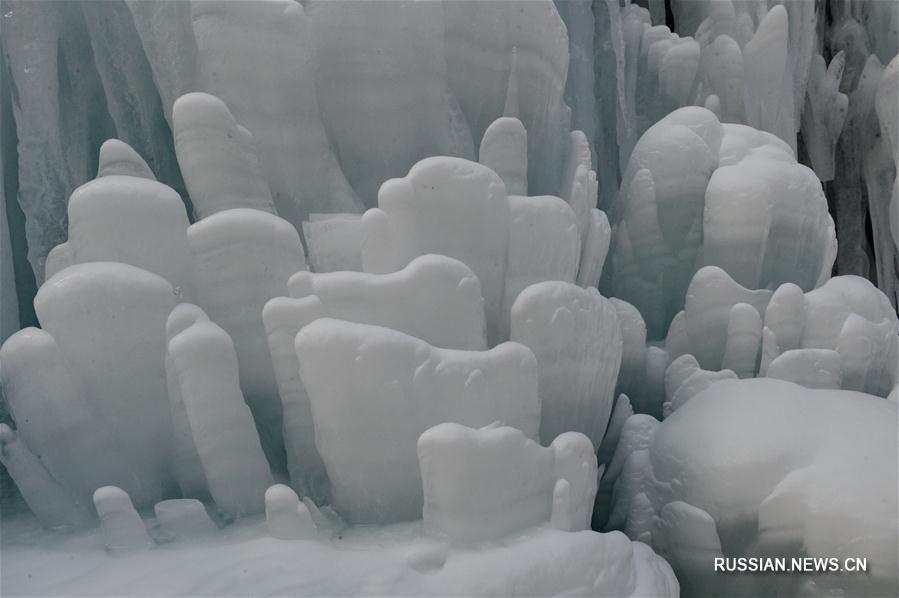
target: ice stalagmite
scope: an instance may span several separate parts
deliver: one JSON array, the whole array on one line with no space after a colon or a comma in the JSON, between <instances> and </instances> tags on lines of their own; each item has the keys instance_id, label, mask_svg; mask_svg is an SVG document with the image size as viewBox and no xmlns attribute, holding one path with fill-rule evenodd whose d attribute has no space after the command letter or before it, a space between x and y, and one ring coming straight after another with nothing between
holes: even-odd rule
<instances>
[{"instance_id":1,"label":"ice stalagmite","mask_svg":"<svg viewBox=\"0 0 899 598\"><path fill-rule=\"evenodd\" d=\"M297 336L296 347L302 381L309 394L315 428L316 445L328 470L335 509L347 520L356 523L381 523L418 519L422 505L421 480L416 460L416 444L420 434L437 423L450 422L479 427L498 421L521 430L528 437L536 440L539 421L539 401L537 393L537 364L530 349L516 343L505 343L487 352L438 349L418 339L390 329L323 318L303 328Z\"/></svg>"},{"instance_id":2,"label":"ice stalagmite","mask_svg":"<svg viewBox=\"0 0 899 598\"><path fill-rule=\"evenodd\" d=\"M239 125L224 102L212 95L195 92L179 97L173 108L172 128L178 161L190 196L196 218L201 219L218 212L235 208L250 208L273 213L275 209L270 191L261 171L254 141L249 131Z\"/></svg>"},{"instance_id":3,"label":"ice stalagmite","mask_svg":"<svg viewBox=\"0 0 899 598\"><path fill-rule=\"evenodd\" d=\"M305 504L301 503L297 495L290 487L278 483L269 487L265 493L265 505L266 521L269 532L273 537L287 540L300 539L313 539L317 533L309 511Z\"/></svg>"},{"instance_id":4,"label":"ice stalagmite","mask_svg":"<svg viewBox=\"0 0 899 598\"><path fill-rule=\"evenodd\" d=\"M512 195L524 196L528 195L527 186L527 133L519 119L512 117L503 117L493 122L487 129L481 142L478 157L480 163L490 168L501 177L506 187L507 194Z\"/></svg>"},{"instance_id":5,"label":"ice stalagmite","mask_svg":"<svg viewBox=\"0 0 899 598\"><path fill-rule=\"evenodd\" d=\"M56 274L41 287L35 299L35 309L43 329L52 334L74 379L97 418L96 425L111 431L120 455L127 461L140 483L131 497L139 507L151 506L170 492L174 481L170 473L171 422L166 391L164 364L165 321L175 304L176 295L171 284L160 276L127 264L110 262L90 262L69 267Z\"/></svg>"},{"instance_id":6,"label":"ice stalagmite","mask_svg":"<svg viewBox=\"0 0 899 598\"><path fill-rule=\"evenodd\" d=\"M172 499L159 502L154 505L154 512L167 541L201 539L215 532L217 528L210 518L201 502L195 499L186 498L184 499Z\"/></svg>"},{"instance_id":7,"label":"ice stalagmite","mask_svg":"<svg viewBox=\"0 0 899 598\"><path fill-rule=\"evenodd\" d=\"M594 288L585 289L569 283L549 281L531 285L519 295L511 311L511 339L530 348L537 358L542 408L540 438L545 441L569 430L582 432L598 447L606 430L615 397L614 390L621 362L622 343L620 329L615 307Z\"/></svg>"},{"instance_id":8,"label":"ice stalagmite","mask_svg":"<svg viewBox=\"0 0 899 598\"><path fill-rule=\"evenodd\" d=\"M241 1L203 1L191 2L192 24L198 49L197 87L222 99L240 122L252 132L262 172L266 178L278 214L300 230L302 221L311 213L361 211L362 206L343 174L330 144L320 116L311 43L312 33L302 5L291 0Z\"/></svg>"},{"instance_id":9,"label":"ice stalagmite","mask_svg":"<svg viewBox=\"0 0 899 598\"><path fill-rule=\"evenodd\" d=\"M269 213L252 209L234 209L216 213L188 228L188 238L194 261L198 301L204 308L210 319L223 328L233 339L238 358L241 388L254 416L266 454L275 470L283 469L284 459L281 447L281 405L262 317L263 307L270 298L286 295L288 277L306 267L304 254L298 233L289 222Z\"/></svg>"},{"instance_id":10,"label":"ice stalagmite","mask_svg":"<svg viewBox=\"0 0 899 598\"><path fill-rule=\"evenodd\" d=\"M0 460L19 490L29 508L44 527L52 529L57 528L70 528L84 525L90 521L91 515L88 510L77 505L66 490L47 472L41 461L29 448L16 432L6 424L0 424Z\"/></svg>"},{"instance_id":11,"label":"ice stalagmite","mask_svg":"<svg viewBox=\"0 0 899 598\"><path fill-rule=\"evenodd\" d=\"M299 377L299 366L294 346L295 335L307 324L322 316L393 328L444 348L475 350L486 350L485 324L482 299L477 279L467 266L446 256L426 255L415 259L402 271L380 275L351 272L317 274L298 272L288 280L289 297L277 297L265 304L263 316L284 412L285 445L291 481L298 491L318 497L322 487L323 474L320 458L314 446L314 435L308 397Z\"/></svg>"},{"instance_id":12,"label":"ice stalagmite","mask_svg":"<svg viewBox=\"0 0 899 598\"><path fill-rule=\"evenodd\" d=\"M558 194L560 178L559 166L565 154L566 135L570 129L571 112L563 98L568 67L568 38L564 23L550 0L510 2L444 2L446 67L449 86L456 97L475 140L481 139L492 122L500 116L515 116L522 122L528 134L528 170L529 194ZM513 85L517 90L518 113L505 115L507 92ZM485 52L471 52L476 47L484 47ZM489 40L486 47L481 40Z\"/></svg>"},{"instance_id":13,"label":"ice stalagmite","mask_svg":"<svg viewBox=\"0 0 899 598\"><path fill-rule=\"evenodd\" d=\"M108 552L112 554L119 554L147 549L152 543L143 522L134 507L128 494L120 488L113 486L105 486L96 490L93 495L93 501L100 520L100 526L104 543Z\"/></svg>"},{"instance_id":14,"label":"ice stalagmite","mask_svg":"<svg viewBox=\"0 0 899 598\"><path fill-rule=\"evenodd\" d=\"M796 130L793 97L793 88L790 71L789 40L789 20L787 10L782 6L774 6L762 19L752 39L744 48L744 69L746 80L746 123L752 127L772 133L789 144L796 151Z\"/></svg>"},{"instance_id":15,"label":"ice stalagmite","mask_svg":"<svg viewBox=\"0 0 899 598\"><path fill-rule=\"evenodd\" d=\"M194 294L193 273L187 239L188 217L180 196L170 187L156 181L134 176L111 175L100 177L81 186L74 191L68 202L69 236L67 243L69 252L68 263L73 264L96 261L112 261L126 263L149 271L168 279L180 297L192 299Z\"/></svg>"},{"instance_id":16,"label":"ice stalagmite","mask_svg":"<svg viewBox=\"0 0 899 598\"><path fill-rule=\"evenodd\" d=\"M113 483L136 493L140 493L142 481L126 460L108 428L95 418L95 412L82 392L81 383L72 375L54 338L47 332L34 328L27 328L10 337L0 349L0 363L2 367L2 388L19 436L39 457L43 467L65 491L71 501L82 509L89 510L94 490Z\"/></svg>"},{"instance_id":17,"label":"ice stalagmite","mask_svg":"<svg viewBox=\"0 0 899 598\"><path fill-rule=\"evenodd\" d=\"M155 180L156 177L144 159L128 144L117 139L109 139L100 147L97 178L116 175L130 176Z\"/></svg>"},{"instance_id":18,"label":"ice stalagmite","mask_svg":"<svg viewBox=\"0 0 899 598\"><path fill-rule=\"evenodd\" d=\"M523 197L512 195L509 199L511 221L506 275L501 338L506 339L509 333L509 320L513 304L521 292L532 284L549 280L556 280L571 283L575 283L580 257L580 249L574 212L566 202L557 197L549 196ZM542 239L541 244L533 243L536 238Z\"/></svg>"},{"instance_id":19,"label":"ice stalagmite","mask_svg":"<svg viewBox=\"0 0 899 598\"><path fill-rule=\"evenodd\" d=\"M196 304L182 303L173 308L165 324L166 340L165 366L170 412L172 421L173 441L171 454L173 474L184 497L205 499L209 497L209 489L201 461L197 451L181 392L181 387L171 352L168 348L169 342L177 335L196 323L208 320L208 316Z\"/></svg>"},{"instance_id":20,"label":"ice stalagmite","mask_svg":"<svg viewBox=\"0 0 899 598\"><path fill-rule=\"evenodd\" d=\"M542 447L517 429L498 426L473 429L454 423L445 423L426 430L418 439L418 458L422 476L424 495L424 528L431 533L448 535L454 542L469 543L497 540L513 533L545 523L551 518L573 531L586 529L588 512L592 505L596 489L596 460L591 443L582 434L572 433L561 436L548 448ZM565 489L554 504L554 491L560 482Z\"/></svg>"},{"instance_id":21,"label":"ice stalagmite","mask_svg":"<svg viewBox=\"0 0 899 598\"><path fill-rule=\"evenodd\" d=\"M717 267L707 266L698 271L691 281L686 297L685 314L685 324L690 343L691 352L696 358L701 366L708 369L720 369L728 340L728 328L733 307L738 304L753 306L759 313L763 313L773 293L766 290L750 290L738 284L723 270Z\"/></svg>"},{"instance_id":22,"label":"ice stalagmite","mask_svg":"<svg viewBox=\"0 0 899 598\"><path fill-rule=\"evenodd\" d=\"M318 297L311 295L301 299L276 296L265 304L262 313L270 353L281 402L283 439L286 456L286 465L292 487L299 493L321 502L326 498L328 493L327 478L322 461L315 444L315 433L308 394L300 377L299 364L294 346L296 335L302 328L316 319L325 315L324 307Z\"/></svg>"},{"instance_id":23,"label":"ice stalagmite","mask_svg":"<svg viewBox=\"0 0 899 598\"><path fill-rule=\"evenodd\" d=\"M586 237L582 239L581 256L577 276L577 284L584 287L596 287L601 280L612 237L612 231L606 213L595 208L590 211L589 224L587 228Z\"/></svg>"},{"instance_id":24,"label":"ice stalagmite","mask_svg":"<svg viewBox=\"0 0 899 598\"><path fill-rule=\"evenodd\" d=\"M388 178L403 176L414 163L430 154L475 158L475 141L482 139L483 129L474 136L447 84L453 65L447 62L444 52L444 5L436 3L412 3L403 5L401 10L391 3L338 3L315 1L306 4L315 60L308 70L314 72L323 121L333 140L345 175L367 207L375 206L379 187ZM501 105L490 120L502 116ZM320 173L310 169L310 177L321 177Z\"/></svg>"},{"instance_id":25,"label":"ice stalagmite","mask_svg":"<svg viewBox=\"0 0 899 598\"><path fill-rule=\"evenodd\" d=\"M259 440L253 418L241 392L238 378L237 355L228 333L210 321L200 321L174 336L167 344L193 438L211 495L219 507L233 516L263 512L265 491L272 482L271 473Z\"/></svg>"},{"instance_id":26,"label":"ice stalagmite","mask_svg":"<svg viewBox=\"0 0 899 598\"><path fill-rule=\"evenodd\" d=\"M476 274L480 282L486 312L488 341L492 345L499 341L508 253L510 211L504 184L495 172L477 163L457 158L433 157L418 162L406 177L385 182L379 192L379 207L363 214L363 266L366 272L385 273L401 269L417 256L429 253L443 254L461 260Z\"/></svg>"},{"instance_id":27,"label":"ice stalagmite","mask_svg":"<svg viewBox=\"0 0 899 598\"><path fill-rule=\"evenodd\" d=\"M847 58L843 52L838 52L826 67L824 59L819 53L814 56L811 63L807 103L802 115L804 135L808 135L809 139L807 145L813 167L817 176L823 181L833 180L835 175L834 155L835 147L847 118L849 99L846 94L840 93L839 89Z\"/></svg>"}]
</instances>

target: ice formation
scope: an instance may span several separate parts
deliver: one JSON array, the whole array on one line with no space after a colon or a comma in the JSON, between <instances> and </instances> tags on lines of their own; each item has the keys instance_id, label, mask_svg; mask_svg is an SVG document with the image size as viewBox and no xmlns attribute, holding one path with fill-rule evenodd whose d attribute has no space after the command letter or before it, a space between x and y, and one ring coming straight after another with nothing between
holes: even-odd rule
<instances>
[{"instance_id":1,"label":"ice formation","mask_svg":"<svg viewBox=\"0 0 899 598\"><path fill-rule=\"evenodd\" d=\"M721 124L711 111L695 107L676 110L649 128L633 149L613 216L617 228L609 287L611 294L636 305L645 319L649 338L660 338L681 306L697 264L721 266L737 282L751 289L774 287L792 281L808 291L826 281L837 253L834 229L820 181L810 169L795 162L792 151L777 137L740 125Z\"/></svg>"},{"instance_id":2,"label":"ice formation","mask_svg":"<svg viewBox=\"0 0 899 598\"><path fill-rule=\"evenodd\" d=\"M520 429L528 438L537 439L540 419L540 405L537 386L537 363L531 350L517 343L505 343L487 351L466 351L436 348L424 341L391 329L322 317L301 329L295 340L302 382L308 394L315 428L315 443L327 470L335 509L347 520L356 523L385 523L417 519L422 511L421 479L416 463L417 437L430 427L446 421L478 427L498 421Z\"/></svg>"},{"instance_id":3,"label":"ice formation","mask_svg":"<svg viewBox=\"0 0 899 598\"><path fill-rule=\"evenodd\" d=\"M792 594L812 591L877 596L895 589L897 512L895 483L897 423L896 404L858 392L806 389L785 381L759 379L715 383L651 429L648 441L631 446L620 443L615 459L625 463L615 489L615 511L621 511L630 537L643 539L669 558L687 592L759 595L778 589ZM871 565L866 575L717 576L709 574L713 556L794 554L798 551L809 556L867 556ZM758 442L759 431L765 429L765 442Z\"/></svg>"},{"instance_id":4,"label":"ice formation","mask_svg":"<svg viewBox=\"0 0 899 598\"><path fill-rule=\"evenodd\" d=\"M556 438L550 447L541 447L519 430L511 427L488 427L476 430L455 423L444 423L425 431L418 440L418 457L421 469L424 498L423 516L425 529L431 533L446 535L454 542L475 543L506 536L551 520L555 526L568 532L588 529L597 483L596 457L590 440L578 433L567 433Z\"/></svg>"},{"instance_id":5,"label":"ice formation","mask_svg":"<svg viewBox=\"0 0 899 598\"><path fill-rule=\"evenodd\" d=\"M0 473L4 567L1 593L13 595L264 595L888 595L896 593L896 402L899 378L899 57L899 8L874 0L543 0L406 2L81 0L74 2L7 1L0 19ZM711 558L772 555L868 557L867 575L716 575Z\"/></svg>"}]
</instances>

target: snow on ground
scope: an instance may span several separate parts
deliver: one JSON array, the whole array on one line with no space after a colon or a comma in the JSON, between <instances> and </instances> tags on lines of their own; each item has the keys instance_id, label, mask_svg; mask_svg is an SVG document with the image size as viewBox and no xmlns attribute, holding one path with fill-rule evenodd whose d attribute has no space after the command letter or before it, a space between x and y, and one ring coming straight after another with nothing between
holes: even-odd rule
<instances>
[{"instance_id":1,"label":"snow on ground","mask_svg":"<svg viewBox=\"0 0 899 598\"><path fill-rule=\"evenodd\" d=\"M669 566L642 543L631 543L622 533L564 532L545 526L493 544L471 547L453 547L423 535L421 521L384 527L365 526L324 529L316 540L283 540L270 537L262 517L248 518L221 530L212 538L161 544L147 551L117 556L107 556L97 530L62 536L41 529L31 515L5 516L2 525L3 574L0 591L5 596L259 596L282 595L303 596L424 595L505 596L593 595L620 596L678 596L678 585Z\"/></svg>"}]
</instances>

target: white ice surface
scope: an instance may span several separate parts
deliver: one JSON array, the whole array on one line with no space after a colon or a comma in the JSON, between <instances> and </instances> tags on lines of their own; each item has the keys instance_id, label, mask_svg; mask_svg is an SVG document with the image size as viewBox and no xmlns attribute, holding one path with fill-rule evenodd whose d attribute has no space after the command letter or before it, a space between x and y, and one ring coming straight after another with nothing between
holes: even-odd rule
<instances>
[{"instance_id":1,"label":"white ice surface","mask_svg":"<svg viewBox=\"0 0 899 598\"><path fill-rule=\"evenodd\" d=\"M425 530L432 534L447 536L451 541L465 544L496 540L523 530L541 525L552 519L553 525L567 531L587 530L597 487L597 466L593 446L585 436L574 432L561 435L548 448L542 447L516 428L497 426L474 429L452 423L443 423L425 431L418 440L418 457L421 470L424 497L423 518Z\"/></svg>"},{"instance_id":2,"label":"white ice surface","mask_svg":"<svg viewBox=\"0 0 899 598\"><path fill-rule=\"evenodd\" d=\"M356 523L385 523L420 518L422 505L421 480L416 457L416 444L420 433L437 424L450 421L477 428L498 421L522 430L527 436L536 440L540 416L537 389L537 363L531 350L517 343L505 343L485 352L434 348L424 341L387 328L323 318L305 326L295 338L302 381L311 402L317 448L325 464L330 480L334 508L347 520Z\"/></svg>"},{"instance_id":3,"label":"white ice surface","mask_svg":"<svg viewBox=\"0 0 899 598\"><path fill-rule=\"evenodd\" d=\"M4 595L27 596L235 596L258 595L332 596L510 596L588 595L676 597L679 589L670 567L643 544L631 542L621 533L599 534L589 531L568 533L545 526L487 547L450 549L443 543L423 536L420 522L377 528L364 526L321 533L316 539L287 541L269 536L262 517L248 519L218 532L214 540L161 544L149 551L110 558L103 549L102 540L95 530L63 538L40 530L31 517L4 518L2 538L4 569L1 587Z\"/></svg>"},{"instance_id":4,"label":"white ice surface","mask_svg":"<svg viewBox=\"0 0 899 598\"><path fill-rule=\"evenodd\" d=\"M35 308L42 327L53 336L78 388L90 405L98 424L111 432L120 453L129 464L139 480L138 488L129 494L137 506L149 506L167 495L174 483L170 470L171 421L167 397L164 364L165 322L176 302L176 294L170 283L156 274L126 264L111 262L90 262L72 266L56 274L41 287L35 299Z\"/></svg>"},{"instance_id":5,"label":"white ice surface","mask_svg":"<svg viewBox=\"0 0 899 598\"><path fill-rule=\"evenodd\" d=\"M381 186L378 196L378 208L367 211L362 218L363 267L366 272L385 273L401 269L417 256L429 253L437 253L458 259L470 267L479 279L486 312L488 342L493 345L499 342L509 241L510 213L505 186L497 174L481 164L457 158L432 157L422 160L413 166L406 177L388 180Z\"/></svg>"},{"instance_id":6,"label":"white ice surface","mask_svg":"<svg viewBox=\"0 0 899 598\"><path fill-rule=\"evenodd\" d=\"M571 283L548 281L531 285L519 295L511 310L511 339L530 348L537 358L541 405L540 440L546 443L565 431L582 432L598 447L604 435L615 398L614 392L622 356L622 338L615 306L594 288L585 289Z\"/></svg>"},{"instance_id":7,"label":"white ice surface","mask_svg":"<svg viewBox=\"0 0 899 598\"><path fill-rule=\"evenodd\" d=\"M616 489L616 501L626 509L633 509L637 495L643 493L655 515L666 505L680 500L706 512L714 520L725 555L797 554L834 557L867 556L869 569L866 575L717 576L715 591L725 594L794 593L810 578L821 591L844 592L850 595L887 595L897 584L897 490L894 477L897 469L897 404L873 396L850 391L812 390L781 380L759 379L719 382L700 393L655 428L645 458L634 461L632 484ZM703 560L678 572L689 582L710 563ZM658 548L666 541L667 533L650 525L651 543ZM642 451L636 451L628 460L629 464Z\"/></svg>"}]
</instances>

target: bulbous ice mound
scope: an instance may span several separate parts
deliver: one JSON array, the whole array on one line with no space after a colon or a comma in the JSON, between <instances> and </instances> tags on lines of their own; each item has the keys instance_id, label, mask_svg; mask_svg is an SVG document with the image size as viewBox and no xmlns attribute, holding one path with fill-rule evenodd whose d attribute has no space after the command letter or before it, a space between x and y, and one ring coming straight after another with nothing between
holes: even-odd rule
<instances>
[{"instance_id":1,"label":"bulbous ice mound","mask_svg":"<svg viewBox=\"0 0 899 598\"><path fill-rule=\"evenodd\" d=\"M808 387L856 390L885 397L898 382L897 355L899 351L899 321L886 295L866 279L849 275L834 277L821 286L805 294L795 283L784 283L772 292L766 289L750 290L738 284L724 270L707 265L695 274L688 287L685 307L672 322L665 343L670 363L685 354L691 354L703 369L715 371L731 368L740 378L764 376L786 379Z\"/></svg>"},{"instance_id":2,"label":"bulbous ice mound","mask_svg":"<svg viewBox=\"0 0 899 598\"><path fill-rule=\"evenodd\" d=\"M797 163L790 146L773 135L743 125L721 124L711 111L696 106L676 110L648 129L633 149L611 217L617 228L612 249L612 269L607 283L612 295L634 304L645 318L649 338L656 339L664 335L673 316L682 308L687 287L694 273L703 265L717 265L729 273L740 284L751 289L773 288L785 282L795 282L806 292L823 283L829 276L836 253L835 232L821 185L812 170Z\"/></svg>"},{"instance_id":3,"label":"bulbous ice mound","mask_svg":"<svg viewBox=\"0 0 899 598\"><path fill-rule=\"evenodd\" d=\"M615 511L626 513L628 535L646 540L671 562L687 594L748 595L836 595L893 595L897 582L897 490L894 476L897 468L897 404L858 392L807 389L792 383L769 379L719 381L697 395L651 430L651 439L642 445L622 444L625 454L614 457L626 463L615 490ZM867 557L868 574L715 575L712 558L724 556L787 556Z\"/></svg>"}]
</instances>

